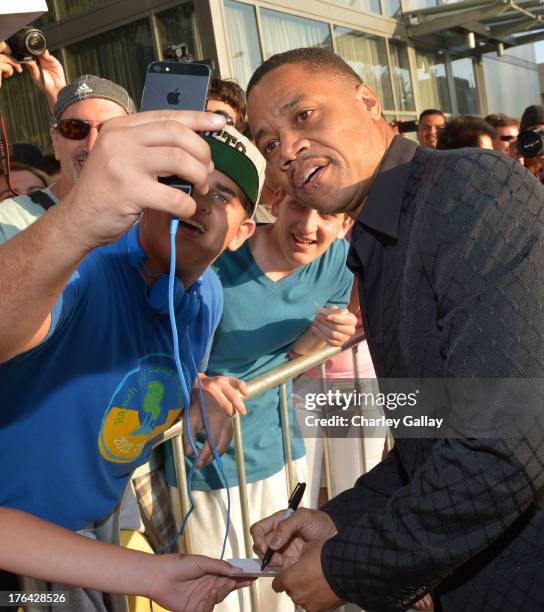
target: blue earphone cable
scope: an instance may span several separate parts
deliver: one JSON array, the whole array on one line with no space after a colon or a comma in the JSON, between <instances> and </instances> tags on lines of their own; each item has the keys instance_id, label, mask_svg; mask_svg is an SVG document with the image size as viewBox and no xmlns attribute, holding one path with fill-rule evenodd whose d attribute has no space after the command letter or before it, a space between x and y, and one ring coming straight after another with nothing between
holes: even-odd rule
<instances>
[{"instance_id":1,"label":"blue earphone cable","mask_svg":"<svg viewBox=\"0 0 544 612\"><path fill-rule=\"evenodd\" d=\"M222 560L224 556L230 527L231 501L229 483L226 475L224 471L224 467L212 436L210 432L207 417L202 385L200 378L197 375L197 380L201 412L205 428L217 466L225 486L227 497L227 509L225 533L220 558ZM193 366L196 369L194 358L191 351L190 355Z\"/></svg>"},{"instance_id":2,"label":"blue earphone cable","mask_svg":"<svg viewBox=\"0 0 544 612\"><path fill-rule=\"evenodd\" d=\"M170 244L171 250L168 292L169 315L173 338L173 348L174 358L182 390L184 403L184 427L189 444L193 452L194 456L187 478L187 491L190 503L190 507L183 519L179 530L174 539L159 551L160 552L170 549L179 536L183 534L186 524L195 507L195 503L191 488L192 479L198 462L199 455L197 447L191 433L189 417L190 395L186 385L180 358L177 325L175 317L174 300L174 284L176 260L176 246L175 241L179 222L178 218L173 218L170 225ZM229 484L225 474L222 463L214 441L210 433L207 419L202 387L190 345L188 333L188 327L185 331L185 339L192 366L197 373L200 407L204 425L212 450L215 459L227 491L227 506L226 529L220 558L223 559L230 527L230 519L231 505Z\"/></svg>"}]
</instances>

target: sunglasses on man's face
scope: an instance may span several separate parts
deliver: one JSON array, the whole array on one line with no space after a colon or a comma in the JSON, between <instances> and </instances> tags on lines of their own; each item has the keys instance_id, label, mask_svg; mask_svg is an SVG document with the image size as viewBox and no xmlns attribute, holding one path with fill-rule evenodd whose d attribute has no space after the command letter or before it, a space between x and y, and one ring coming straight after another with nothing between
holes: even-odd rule
<instances>
[{"instance_id":1,"label":"sunglasses on man's face","mask_svg":"<svg viewBox=\"0 0 544 612\"><path fill-rule=\"evenodd\" d=\"M226 112L221 110L216 110L214 111L210 110L205 111L211 113L212 113L220 115L226 119L226 123L230 126L234 126L235 122L233 118Z\"/></svg>"},{"instance_id":2,"label":"sunglasses on man's face","mask_svg":"<svg viewBox=\"0 0 544 612\"><path fill-rule=\"evenodd\" d=\"M517 138L517 136L513 135L501 135L500 138L501 141L506 142L510 142L508 143L515 141Z\"/></svg>"},{"instance_id":3,"label":"sunglasses on man's face","mask_svg":"<svg viewBox=\"0 0 544 612\"><path fill-rule=\"evenodd\" d=\"M59 133L65 138L73 140L82 140L88 137L89 134L92 127L95 127L99 132L104 122L99 122L76 119L62 119L52 126L57 129L58 129Z\"/></svg>"}]
</instances>

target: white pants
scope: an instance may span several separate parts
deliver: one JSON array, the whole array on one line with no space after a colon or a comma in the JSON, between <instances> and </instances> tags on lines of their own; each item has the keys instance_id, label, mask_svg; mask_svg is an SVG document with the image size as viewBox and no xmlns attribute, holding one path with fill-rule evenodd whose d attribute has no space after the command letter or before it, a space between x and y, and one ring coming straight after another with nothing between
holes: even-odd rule
<instances>
[{"instance_id":1,"label":"white pants","mask_svg":"<svg viewBox=\"0 0 544 612\"><path fill-rule=\"evenodd\" d=\"M332 480L332 497L336 496L347 489L351 488L360 476L374 467L381 461L387 432L385 428L372 431L372 436L365 436L365 430L361 428L352 428L353 437L329 438L331 476ZM297 397L299 402L303 402L307 393L321 392L321 383L319 379L304 375L293 382L293 394ZM317 443L316 452L323 447L323 439L316 440L305 438L305 444ZM334 389L337 381L332 380L329 384L329 388ZM326 482L323 478L322 487L326 486Z\"/></svg>"}]
</instances>

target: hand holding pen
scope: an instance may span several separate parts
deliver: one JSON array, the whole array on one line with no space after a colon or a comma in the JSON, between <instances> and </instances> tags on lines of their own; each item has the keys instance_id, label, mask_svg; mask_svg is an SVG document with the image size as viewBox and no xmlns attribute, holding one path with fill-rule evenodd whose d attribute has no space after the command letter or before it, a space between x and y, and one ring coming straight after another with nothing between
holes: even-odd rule
<instances>
[{"instance_id":1,"label":"hand holding pen","mask_svg":"<svg viewBox=\"0 0 544 612\"><path fill-rule=\"evenodd\" d=\"M284 514L283 518L285 519L290 517L295 512L299 505L304 493L306 487L306 483L298 483L292 493L288 501L288 507ZM270 548L268 548L265 553L262 561L261 568L262 572L269 563L275 551Z\"/></svg>"}]
</instances>

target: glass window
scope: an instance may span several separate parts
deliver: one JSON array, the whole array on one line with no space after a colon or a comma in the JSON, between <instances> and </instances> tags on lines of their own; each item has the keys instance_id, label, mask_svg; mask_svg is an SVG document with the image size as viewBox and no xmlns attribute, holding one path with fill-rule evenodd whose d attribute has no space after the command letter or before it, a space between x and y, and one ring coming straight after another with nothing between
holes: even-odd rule
<instances>
[{"instance_id":1,"label":"glass window","mask_svg":"<svg viewBox=\"0 0 544 612\"><path fill-rule=\"evenodd\" d=\"M417 52L417 77L422 109L435 108L446 113L451 112L451 105L444 62L443 58L430 53Z\"/></svg>"},{"instance_id":2,"label":"glass window","mask_svg":"<svg viewBox=\"0 0 544 612\"><path fill-rule=\"evenodd\" d=\"M328 24L266 9L261 9L264 44L264 55L266 59L272 55L296 48L303 47L316 47L331 48L330 31Z\"/></svg>"},{"instance_id":3,"label":"glass window","mask_svg":"<svg viewBox=\"0 0 544 612\"><path fill-rule=\"evenodd\" d=\"M378 14L383 13L384 15L393 17L400 16L400 0L381 0L381 10L380 7L380 0L335 0L336 4L349 7L350 8Z\"/></svg>"},{"instance_id":4,"label":"glass window","mask_svg":"<svg viewBox=\"0 0 544 612\"><path fill-rule=\"evenodd\" d=\"M230 0L225 0L227 28L231 53L231 57L234 73L240 85L245 89L251 76L262 61L262 57L259 42L254 7Z\"/></svg>"},{"instance_id":5,"label":"glass window","mask_svg":"<svg viewBox=\"0 0 544 612\"><path fill-rule=\"evenodd\" d=\"M384 39L370 34L335 26L335 39L337 52L378 95L382 103L382 107L388 109L394 109L394 105L387 59L387 54Z\"/></svg>"},{"instance_id":6,"label":"glass window","mask_svg":"<svg viewBox=\"0 0 544 612\"><path fill-rule=\"evenodd\" d=\"M483 56L486 90L489 112L501 112L518 118L527 106L534 104L542 104L540 95L538 71L529 67L524 67L507 61L507 56L499 59L494 52Z\"/></svg>"},{"instance_id":7,"label":"glass window","mask_svg":"<svg viewBox=\"0 0 544 612\"><path fill-rule=\"evenodd\" d=\"M390 40L389 45L393 83L395 90L398 106L398 110L403 111L415 110L415 106L407 52L407 44L396 41Z\"/></svg>"},{"instance_id":8,"label":"glass window","mask_svg":"<svg viewBox=\"0 0 544 612\"><path fill-rule=\"evenodd\" d=\"M405 5L405 11L411 11L428 8L437 6L437 0L406 0Z\"/></svg>"},{"instance_id":9,"label":"glass window","mask_svg":"<svg viewBox=\"0 0 544 612\"><path fill-rule=\"evenodd\" d=\"M401 11L400 0L381 0L383 14L390 17L400 18Z\"/></svg>"},{"instance_id":10,"label":"glass window","mask_svg":"<svg viewBox=\"0 0 544 612\"><path fill-rule=\"evenodd\" d=\"M337 4L348 7L354 9L358 9L363 11L376 13L379 14L380 12L380 0L335 0Z\"/></svg>"},{"instance_id":11,"label":"glass window","mask_svg":"<svg viewBox=\"0 0 544 612\"><path fill-rule=\"evenodd\" d=\"M97 7L99 4L99 0L57 0L58 14L59 19L78 14Z\"/></svg>"},{"instance_id":12,"label":"glass window","mask_svg":"<svg viewBox=\"0 0 544 612\"><path fill-rule=\"evenodd\" d=\"M193 2L181 4L170 9L156 14L156 20L160 44L162 48L183 43L187 45L189 54L196 59L204 59L200 56L202 52L197 29Z\"/></svg>"},{"instance_id":13,"label":"glass window","mask_svg":"<svg viewBox=\"0 0 544 612\"><path fill-rule=\"evenodd\" d=\"M463 58L451 62L452 71L454 79L455 89L459 114L478 114L478 106L476 85L473 64L471 58Z\"/></svg>"},{"instance_id":14,"label":"glass window","mask_svg":"<svg viewBox=\"0 0 544 612\"><path fill-rule=\"evenodd\" d=\"M66 47L66 51L69 73L73 79L82 74L94 74L111 80L125 87L133 98L137 106L139 105L148 64L155 59L155 54L148 19L141 20L96 36L79 43Z\"/></svg>"},{"instance_id":15,"label":"glass window","mask_svg":"<svg viewBox=\"0 0 544 612\"><path fill-rule=\"evenodd\" d=\"M26 68L22 74L16 74L11 78L3 80L0 90L0 107L4 115L4 119L10 144L17 142L22 142L34 144L44 153L51 152L52 148L49 133L49 119L48 102L44 94L36 88Z\"/></svg>"}]
</instances>

